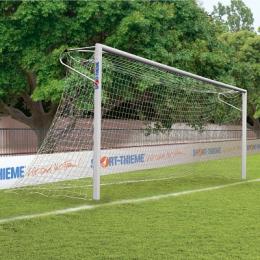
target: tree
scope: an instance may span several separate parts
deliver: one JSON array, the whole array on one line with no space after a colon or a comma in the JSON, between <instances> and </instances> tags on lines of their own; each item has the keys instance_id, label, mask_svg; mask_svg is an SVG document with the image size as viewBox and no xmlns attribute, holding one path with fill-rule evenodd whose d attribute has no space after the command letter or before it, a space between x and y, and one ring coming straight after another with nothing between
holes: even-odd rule
<instances>
[{"instance_id":1,"label":"tree","mask_svg":"<svg viewBox=\"0 0 260 260\"><path fill-rule=\"evenodd\" d=\"M114 34L107 38L106 43L129 52L176 67L206 76L212 77L215 72L211 71L201 70L206 66L200 66L201 56L204 55L205 59L215 59L214 54L212 51L217 45L217 34L223 32L219 26L215 24L213 20L200 8L195 0L186 1L180 0L173 0L162 2L151 1L143 2L139 9L132 12L127 16L123 18Z\"/></svg>"},{"instance_id":2,"label":"tree","mask_svg":"<svg viewBox=\"0 0 260 260\"><path fill-rule=\"evenodd\" d=\"M255 29L254 28L253 26L254 20L253 15L250 9L245 4L242 0L231 0L231 2L230 6L226 6L219 2L214 8L212 14L213 17L218 21L223 24L226 24L229 30L233 32L236 32L242 30L247 30L251 31Z\"/></svg>"},{"instance_id":3,"label":"tree","mask_svg":"<svg viewBox=\"0 0 260 260\"><path fill-rule=\"evenodd\" d=\"M9 115L33 128L48 128L51 122L64 87L64 81L65 71L58 62L60 53L68 47L89 46L97 42L105 43L124 50L211 78L221 78L226 61L225 53L218 47L217 34L222 32L222 28L218 25L200 8L195 0L186 1L176 0L158 2L150 1L67 1L33 1L1 2L0 33L0 112ZM42 136L38 136L41 142Z\"/></svg>"},{"instance_id":4,"label":"tree","mask_svg":"<svg viewBox=\"0 0 260 260\"><path fill-rule=\"evenodd\" d=\"M163 4L156 2L149 4L145 4L136 11L133 12L123 19L117 30L114 34L107 38L108 43L117 47L148 58L204 76L214 79L226 81L226 72L229 59L224 46L217 38L218 34L223 32L223 28L214 22L214 20L209 16L199 7L195 1L168 1ZM158 122L157 126L169 127L176 122L176 118L181 118L177 113L175 108L171 108L170 111L174 111L175 114L170 115L162 122ZM206 122L202 122L203 114L201 110L199 120L191 117L187 118L187 123L196 128L203 128ZM212 122L220 123L227 120L227 116L223 116L225 111L225 107L221 111L217 111L216 115L212 115ZM165 84L165 103L170 104L167 100L173 98L168 95L172 86ZM191 88L196 82L183 79L179 84L186 85L186 89ZM152 100L156 107L154 111L163 114L162 110L168 107L162 108L160 103ZM151 94L155 88L154 95L156 97L156 92L159 87L152 85L149 90ZM234 122L237 118L237 113L229 116L228 120ZM188 108L195 99L190 98L185 101ZM175 101L178 97L178 93L175 93ZM131 104L136 103L132 99ZM173 83L174 79L169 82Z\"/></svg>"},{"instance_id":5,"label":"tree","mask_svg":"<svg viewBox=\"0 0 260 260\"><path fill-rule=\"evenodd\" d=\"M228 72L231 78L235 85L239 86L248 90L248 122L254 130L256 130L260 135L260 67L260 35L253 32L245 31L239 31L241 32L230 33L226 33L221 36L220 39L226 47L226 49L230 58Z\"/></svg>"},{"instance_id":6,"label":"tree","mask_svg":"<svg viewBox=\"0 0 260 260\"><path fill-rule=\"evenodd\" d=\"M229 58L224 51L225 49L217 39L218 34L222 28L218 27L211 18L199 7L195 1L169 1L165 2L144 2L137 10L133 10L128 16L124 17L119 25L113 34L107 37L106 44L167 64L215 79L223 79L226 72L224 67ZM142 119L145 121L151 121L150 112L145 110L137 112L135 108L141 102L147 103L146 108L149 107L155 113L163 115L167 109L174 112L168 115L164 118L158 116L162 122L157 122L157 126L163 128L170 128L172 124L178 122L183 119L177 103L171 102L172 98L181 100L185 95L179 89L180 85L187 90L192 89L195 85L198 89L203 87L196 81L183 78L183 80L173 76L166 80L164 75L159 83L151 80L152 76L139 66L135 74L141 73L142 77L138 78L138 82L130 83L135 79L128 79L128 83L120 86L120 98L118 94L115 99L112 94L113 90L113 83L103 84L102 94L103 96L103 112L106 111L105 117L119 118L126 113L123 109L127 109L128 116L134 119ZM213 97L206 93L203 97L202 93L197 99L200 104L201 111L197 111L197 118L191 115L186 115L186 123L198 129L202 129L207 122L202 119L209 118L208 111L205 109L209 103L214 104ZM186 100L182 102L188 107L196 105L196 93L186 91ZM217 115L211 115L212 121L220 123L228 119L222 114L219 116L219 113L226 110L222 109ZM104 59L103 69L108 70L113 66L108 59L106 64ZM164 104L158 97L158 89L164 89L165 93L161 90L160 95L163 96ZM107 78L105 72L102 81L113 81L113 77ZM128 84L133 86L139 94L134 96L132 89ZM174 83L179 91L172 92ZM193 21L193 27L190 26L191 20ZM229 117L228 120L234 120L234 118ZM125 67L132 67L130 64Z\"/></svg>"},{"instance_id":7,"label":"tree","mask_svg":"<svg viewBox=\"0 0 260 260\"><path fill-rule=\"evenodd\" d=\"M92 45L96 42L104 42L105 38L114 31L122 18L128 14L132 9L137 8L138 3L127 1L90 1L86 2L82 1L35 1L31 2L23 1L11 2L5 1L0 3L1 16L0 19L0 86L0 113L10 116L34 129L48 128L50 125L63 89L63 83L64 71L62 67L59 63L59 54L68 46L77 46ZM39 142L44 137L37 131Z\"/></svg>"}]
</instances>

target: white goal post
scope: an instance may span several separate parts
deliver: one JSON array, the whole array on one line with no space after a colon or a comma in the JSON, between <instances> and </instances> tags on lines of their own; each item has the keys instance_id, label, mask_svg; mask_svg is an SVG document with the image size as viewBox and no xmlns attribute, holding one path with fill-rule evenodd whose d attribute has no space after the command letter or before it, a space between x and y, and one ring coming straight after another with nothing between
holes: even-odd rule
<instances>
[{"instance_id":1,"label":"white goal post","mask_svg":"<svg viewBox=\"0 0 260 260\"><path fill-rule=\"evenodd\" d=\"M102 56L103 52L111 53L117 55L136 61L170 72L197 80L230 90L238 91L238 92L242 93L242 139L241 146L242 156L241 179L244 180L246 179L246 168L247 146L247 91L244 89L220 82L203 77L172 67L132 54L123 51L101 44L95 44L95 78L96 82L94 106L94 143L93 178L93 200L100 200L100 177L99 170L100 172L101 138L101 110L102 80Z\"/></svg>"}]
</instances>

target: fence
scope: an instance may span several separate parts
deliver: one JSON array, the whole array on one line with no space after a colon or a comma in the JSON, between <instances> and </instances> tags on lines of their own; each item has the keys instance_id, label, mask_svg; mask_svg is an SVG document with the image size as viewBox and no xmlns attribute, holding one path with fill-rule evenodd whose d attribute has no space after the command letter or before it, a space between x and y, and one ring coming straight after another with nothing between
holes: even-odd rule
<instances>
[{"instance_id":1,"label":"fence","mask_svg":"<svg viewBox=\"0 0 260 260\"><path fill-rule=\"evenodd\" d=\"M191 129L169 129L165 132L151 133L148 134L146 129L102 129L102 136L105 137L102 142L103 149L108 148L117 148L147 145L154 145L178 143L182 143L206 141L237 140L241 138L241 130L206 130L201 132ZM32 154L36 153L39 146L37 135L46 136L47 130L43 129L16 129L9 128L5 129L0 129L0 156L26 154ZM91 136L90 129L72 129L68 135L67 133L67 138L76 138L82 142L86 141L86 145L85 149L91 149L92 142L86 139ZM256 131L248 130L248 139L257 139L260 135L260 130L257 134ZM59 132L62 132L62 129L56 129L57 137L59 136ZM68 146L67 151L72 150L76 147ZM121 135L125 138L117 138ZM64 150L64 147L60 148Z\"/></svg>"},{"instance_id":2,"label":"fence","mask_svg":"<svg viewBox=\"0 0 260 260\"><path fill-rule=\"evenodd\" d=\"M41 129L36 129L16 128L7 128L3 129L0 129L0 156L6 155L25 154L32 154L36 153L38 148L40 144L38 142L37 134L40 134L44 136L46 134L47 130Z\"/></svg>"}]
</instances>

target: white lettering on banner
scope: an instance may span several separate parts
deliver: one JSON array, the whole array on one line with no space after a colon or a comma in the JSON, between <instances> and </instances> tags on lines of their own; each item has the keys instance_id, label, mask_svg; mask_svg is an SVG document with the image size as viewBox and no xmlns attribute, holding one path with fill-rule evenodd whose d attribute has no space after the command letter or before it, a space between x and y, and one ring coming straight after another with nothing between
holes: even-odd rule
<instances>
[{"instance_id":1,"label":"white lettering on banner","mask_svg":"<svg viewBox=\"0 0 260 260\"><path fill-rule=\"evenodd\" d=\"M235 156L240 156L241 150L241 145L240 141L229 141L227 142L195 143L157 146L150 146L115 149L111 150L102 150L102 155L100 161L100 174L103 175L154 168L189 163L199 161L204 161L225 158ZM74 152L36 155L0 157L0 189L4 189L12 187L19 178L23 178L25 174L34 178L39 178L39 183L52 182L51 176L55 176L60 180L65 180L76 179L86 177L92 177L93 151L84 151L82 152ZM255 153L260 152L260 140L249 140L247 147L248 153ZM35 156L40 156L41 165L29 168ZM42 178L44 176L49 178Z\"/></svg>"}]
</instances>

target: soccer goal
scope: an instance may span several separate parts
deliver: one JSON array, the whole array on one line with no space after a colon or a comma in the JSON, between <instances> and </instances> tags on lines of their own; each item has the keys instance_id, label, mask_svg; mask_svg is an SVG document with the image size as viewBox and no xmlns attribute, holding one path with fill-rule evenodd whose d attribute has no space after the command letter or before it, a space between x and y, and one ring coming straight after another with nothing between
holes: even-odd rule
<instances>
[{"instance_id":1,"label":"soccer goal","mask_svg":"<svg viewBox=\"0 0 260 260\"><path fill-rule=\"evenodd\" d=\"M247 94L246 90L187 72L101 44L97 44L93 47L70 49L62 53L60 61L66 68L67 75L64 80L64 91L55 117L47 135L42 145L30 166L26 168L25 176L15 184L15 188L26 187L35 187L43 193L51 190L63 195L72 196L80 191L83 195L88 185L93 185L93 200L100 200L100 177L118 173L123 176L126 183L134 182L129 176L135 176L135 181L141 180L135 174L147 169L158 169L158 173L162 177L162 167L172 167L171 171L174 176L181 176L203 172L213 177L218 173L221 163L229 158L239 158L240 163L235 162L236 172L242 179L246 179L247 128L246 124L247 110ZM228 173L227 161L222 165ZM93 179L93 184L83 181ZM144 173L145 178L149 178L149 173Z\"/></svg>"}]
</instances>

